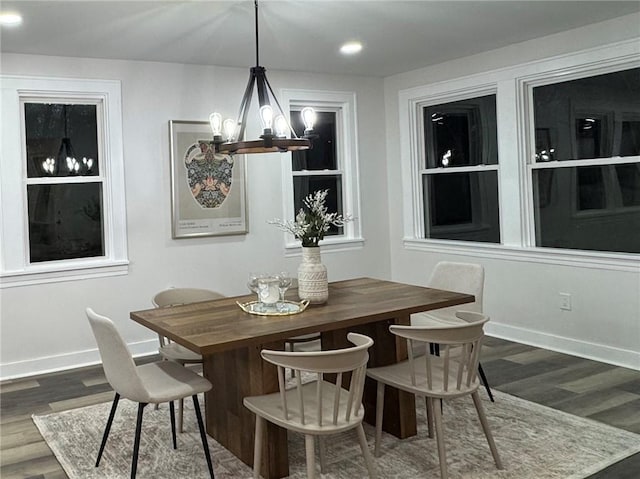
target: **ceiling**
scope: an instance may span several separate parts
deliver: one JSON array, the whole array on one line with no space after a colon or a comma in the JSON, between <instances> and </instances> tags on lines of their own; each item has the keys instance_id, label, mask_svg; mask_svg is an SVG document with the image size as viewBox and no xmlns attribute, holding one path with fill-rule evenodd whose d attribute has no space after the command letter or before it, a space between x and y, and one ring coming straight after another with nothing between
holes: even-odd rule
<instances>
[{"instance_id":1,"label":"ceiling","mask_svg":"<svg viewBox=\"0 0 640 479\"><path fill-rule=\"evenodd\" d=\"M387 76L640 11L640 1L442 1L260 0L260 63L269 69L361 75ZM240 67L255 65L254 9L252 0L218 1L58 1L3 0L0 5L2 11L19 11L24 19L20 27L1 27L0 52L171 62ZM365 46L359 55L348 57L338 54L339 45L348 40L360 40Z\"/></svg>"}]
</instances>

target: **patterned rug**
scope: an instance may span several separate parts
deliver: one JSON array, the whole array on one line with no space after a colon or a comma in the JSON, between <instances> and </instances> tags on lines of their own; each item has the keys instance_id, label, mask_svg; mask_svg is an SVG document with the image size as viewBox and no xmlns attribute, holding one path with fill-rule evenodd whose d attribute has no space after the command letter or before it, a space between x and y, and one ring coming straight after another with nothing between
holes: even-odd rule
<instances>
[{"instance_id":1,"label":"patterned rug","mask_svg":"<svg viewBox=\"0 0 640 479\"><path fill-rule=\"evenodd\" d=\"M505 470L496 470L470 397L446 402L444 416L448 466L451 479L481 479L486 478L521 479L584 478L640 450L640 435L574 416L495 391L496 403L484 402L485 408ZM110 407L108 403L42 416L33 416L33 420L68 475L72 479L129 478L137 405L122 399L99 469L93 467ZM208 474L191 401L185 402L185 433L179 434L177 451L171 448L168 406L161 406L158 411L148 406L145 411L138 469L138 478L185 479L207 478ZM427 437L422 401L418 401L419 432L417 436L402 441L383 433L382 456L375 459L380 478L411 479L418 477L440 477L435 440ZM327 472L323 478L348 479L368 477L355 433L348 432L327 442ZM251 470L215 441L210 440L216 478L251 478ZM306 478L304 441L301 435L289 434L290 478ZM373 451L373 427L365 425L371 451Z\"/></svg>"}]
</instances>

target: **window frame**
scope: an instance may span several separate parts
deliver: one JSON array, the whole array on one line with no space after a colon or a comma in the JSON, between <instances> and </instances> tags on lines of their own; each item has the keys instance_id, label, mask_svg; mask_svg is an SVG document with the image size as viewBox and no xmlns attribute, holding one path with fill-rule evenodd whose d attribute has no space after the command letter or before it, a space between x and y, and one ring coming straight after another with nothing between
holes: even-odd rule
<instances>
[{"instance_id":1,"label":"window frame","mask_svg":"<svg viewBox=\"0 0 640 479\"><path fill-rule=\"evenodd\" d=\"M561 265L594 269L635 272L640 264L640 254L547 248L534 246L532 182L530 168L532 153L529 138L536 139L533 123L526 113L531 99L526 96L526 83L547 78L551 75L559 75L567 79L574 72L598 69L611 71L640 66L640 44L633 39L571 53L460 77L450 78L430 84L426 75L423 84L398 91L398 101L402 196L403 247L408 250L473 257ZM427 98L431 101L443 101L468 92L481 91L483 87L497 87L497 110L498 148L502 159L499 172L499 193L501 244L492 244L431 239L424 238L421 222L423 215L421 207L419 185L416 180L419 170L420 143L418 122L420 113L416 105ZM501 200L508 197L509 201L505 203Z\"/></svg>"},{"instance_id":2,"label":"window frame","mask_svg":"<svg viewBox=\"0 0 640 479\"><path fill-rule=\"evenodd\" d=\"M282 209L283 219L293 219L295 215L294 204L293 178L303 176L341 175L343 213L352 217L353 221L345 223L342 235L327 236L319 242L323 252L361 249L364 245L364 239L361 235L359 177L356 118L356 92L340 92L288 89L282 89L281 94L283 109L288 112L310 106L319 111L336 112L336 170L316 170L292 171L292 153L281 154L283 200ZM284 232L285 256L296 256L301 254L301 242L289 233Z\"/></svg>"},{"instance_id":3,"label":"window frame","mask_svg":"<svg viewBox=\"0 0 640 479\"><path fill-rule=\"evenodd\" d=\"M430 242L437 244L488 244L483 242L427 238L427 226L425 220L425 202L423 184L423 178L428 175L458 173L492 171L497 171L498 197L499 207L501 196L499 158L497 164L490 164L427 168L426 143L424 117L424 108L445 103L467 100L477 97L492 95L496 95L496 104L498 100L498 92L496 83L489 83L475 86L471 85L449 91L445 88L440 89L438 84L435 89L425 89L424 93L409 100L408 111L411 112L409 131L402 129L400 135L409 133L411 140L411 166L412 176L410 184L413 200L411 219L412 228L408 230L406 220L407 216L406 199L405 203L405 240L409 238L419 241ZM465 231L472 226L464 225L443 228L453 231ZM502 214L499 210L500 232L500 237L503 237L502 224ZM403 159L406 153L401 152ZM401 142L406 145L404 138ZM498 137L498 151L500 149ZM502 243L488 243L494 245Z\"/></svg>"},{"instance_id":4,"label":"window frame","mask_svg":"<svg viewBox=\"0 0 640 479\"><path fill-rule=\"evenodd\" d=\"M419 205L421 217L419 234L421 234L420 238L433 241L464 243L502 244L497 243L444 239L428 238L427 234L430 227L425 220L427 200L424 196L424 181L429 175L496 171L498 191L498 206L500 211L500 197L499 150L497 153L499 161L495 164L485 164L461 166L433 167L427 167L427 147L435 158L435 142L431 145L427 145L426 128L424 117L424 108L452 102L468 100L484 96L495 95L497 104L497 86L485 85L477 89L469 89L455 92L450 95L439 95L435 98L427 97L416 103L417 113L416 111L419 144L418 171L419 176L417 180L419 184L415 186L421 199ZM486 206L484 203L479 205L474 204L470 205L473 211L480 209L484 213L472 215L472 221L464 224L439 226L438 229L443 232L462 233L475 230L483 227L479 220L486 216ZM502 224L499 211L498 210L500 236L502 239ZM488 147L487 142L483 140L482 151L486 153ZM482 135L485 140L488 132L483 131Z\"/></svg>"},{"instance_id":5,"label":"window frame","mask_svg":"<svg viewBox=\"0 0 640 479\"><path fill-rule=\"evenodd\" d=\"M612 59L598 63L560 68L553 71L522 77L518 79L521 94L524 99L524 109L522 113L524 129L526 172L525 183L528 226L525 240L528 247L539 249L558 249L568 254L574 250L536 246L536 213L534 193L533 171L537 170L589 166L607 167L603 181L606 187L614 187L616 199L616 205L606 204L604 208L589 210L580 210L578 205L577 170L573 172L572 181L576 186L576 195L572 196L569 207L574 218L595 218L612 213L632 213L638 210L638 206L625 207L619 204L619 188L615 188L613 178L615 165L640 162L640 156L618 156L582 159L560 160L544 162L535 162L535 132L533 90L536 87L550 85L640 67L640 58L624 58ZM603 255L613 258L626 256L635 258L639 254L596 250L575 250L583 253ZM606 116L609 122L613 124L617 121L614 111L596 111L596 113ZM584 108L572 109L571 113L572 131L575 125L576 113L584 113ZM577 155L576 139L574 134L571 139L573 153ZM607 201L612 198L604 197ZM615 137L611 140L617 142Z\"/></svg>"},{"instance_id":6,"label":"window frame","mask_svg":"<svg viewBox=\"0 0 640 479\"><path fill-rule=\"evenodd\" d=\"M128 270L124 168L122 140L121 81L39 77L16 75L2 75L2 156L0 160L0 224L2 228L0 247L0 288L79 279L126 274ZM70 183L84 183L102 181L104 256L47 261L31 263L29 257L29 228L27 196L27 184ZM24 117L24 102L47 101L98 105L96 112L98 125L99 175L64 178L28 178L26 163L26 141Z\"/></svg>"}]
</instances>

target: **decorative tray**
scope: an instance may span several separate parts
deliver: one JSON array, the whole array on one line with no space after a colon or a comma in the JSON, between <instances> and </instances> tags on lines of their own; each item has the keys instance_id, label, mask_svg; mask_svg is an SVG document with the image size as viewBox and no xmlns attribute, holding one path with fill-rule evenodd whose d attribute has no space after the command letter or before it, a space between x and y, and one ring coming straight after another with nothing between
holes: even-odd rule
<instances>
[{"instance_id":1,"label":"decorative tray","mask_svg":"<svg viewBox=\"0 0 640 479\"><path fill-rule=\"evenodd\" d=\"M297 314L303 312L309 304L309 300L303 300L299 302L296 302L284 300L271 305L266 304L256 301L252 301L244 303L237 302L238 306L244 311L251 314L266 316L283 316Z\"/></svg>"}]
</instances>

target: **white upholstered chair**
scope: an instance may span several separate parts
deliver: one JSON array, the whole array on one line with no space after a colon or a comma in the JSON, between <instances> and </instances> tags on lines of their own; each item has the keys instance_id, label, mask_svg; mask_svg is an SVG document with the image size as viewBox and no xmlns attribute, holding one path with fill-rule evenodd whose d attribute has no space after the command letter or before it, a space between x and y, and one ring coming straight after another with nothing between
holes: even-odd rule
<instances>
[{"instance_id":1,"label":"white upholstered chair","mask_svg":"<svg viewBox=\"0 0 640 479\"><path fill-rule=\"evenodd\" d=\"M244 398L244 405L256 415L254 454L254 479L260 476L262 445L265 421L269 421L279 426L305 435L307 475L310 479L315 477L315 456L314 452L315 436L319 436L321 472L325 469L324 437L355 428L370 478L376 477L375 467L369 451L362 423L364 412L362 400L368 355L368 348L374 343L368 336L350 332L347 337L354 346L338 350L305 352L263 350L261 354L264 360L276 365L278 370L279 392L265 395ZM287 389L285 379L285 369L295 369L295 385ZM324 379L325 374L337 375L335 384ZM303 383L302 377L310 374L316 378L312 381Z\"/></svg>"},{"instance_id":2,"label":"white upholstered chair","mask_svg":"<svg viewBox=\"0 0 640 479\"><path fill-rule=\"evenodd\" d=\"M201 438L210 476L214 478L213 469L201 412L197 395L211 389L211 382L176 362L162 361L136 366L126 344L109 318L97 314L88 307L86 313L97 342L107 380L116 393L105 429L95 466L98 467L104 450L120 398L122 397L138 403L138 409L131 470L131 479L135 478L136 474L144 407L150 403L155 404L169 402L173 448L176 449L175 411L173 401L191 396L193 400Z\"/></svg>"},{"instance_id":3,"label":"white upholstered chair","mask_svg":"<svg viewBox=\"0 0 640 479\"><path fill-rule=\"evenodd\" d=\"M458 322L454 314L460 310L483 313L483 301L484 281L485 275L484 268L481 264L442 261L436 264L429 281L428 286L433 288L474 295L475 301L471 303L418 313L411 316L411 324L418 326L427 323L432 323L434 319L443 321L445 323ZM481 364L479 362L478 371L483 384L491 401L495 401ZM437 345L434 345L435 351L437 351Z\"/></svg>"},{"instance_id":4,"label":"white upholstered chair","mask_svg":"<svg viewBox=\"0 0 640 479\"><path fill-rule=\"evenodd\" d=\"M482 341L484 335L483 326L490 319L481 313L457 311L456 316L459 321L457 324L444 324L436 319L421 326L409 326L391 325L389 329L393 334L406 339L409 356L407 360L387 366L369 369L366 375L378 382L377 391L375 452L379 456L383 414L385 384L425 398L429 436L433 436L433 422L435 429L441 473L441 479L448 478L442 414L442 401L470 394L474 404L497 468L502 469L502 463L496 447L477 391L479 384L477 373ZM425 352L421 356L415 357L414 343L423 343ZM440 356L429 353L430 344L440 344Z\"/></svg>"},{"instance_id":5,"label":"white upholstered chair","mask_svg":"<svg viewBox=\"0 0 640 479\"><path fill-rule=\"evenodd\" d=\"M189 288L169 288L158 293L153 297L152 302L155 307L165 307L219 299L225 296L209 289ZM159 354L164 359L176 362L182 365L202 363L202 356L192 351L177 343L171 341L165 337L159 334ZM183 400L180 400L178 406L178 431L183 433Z\"/></svg>"}]
</instances>

